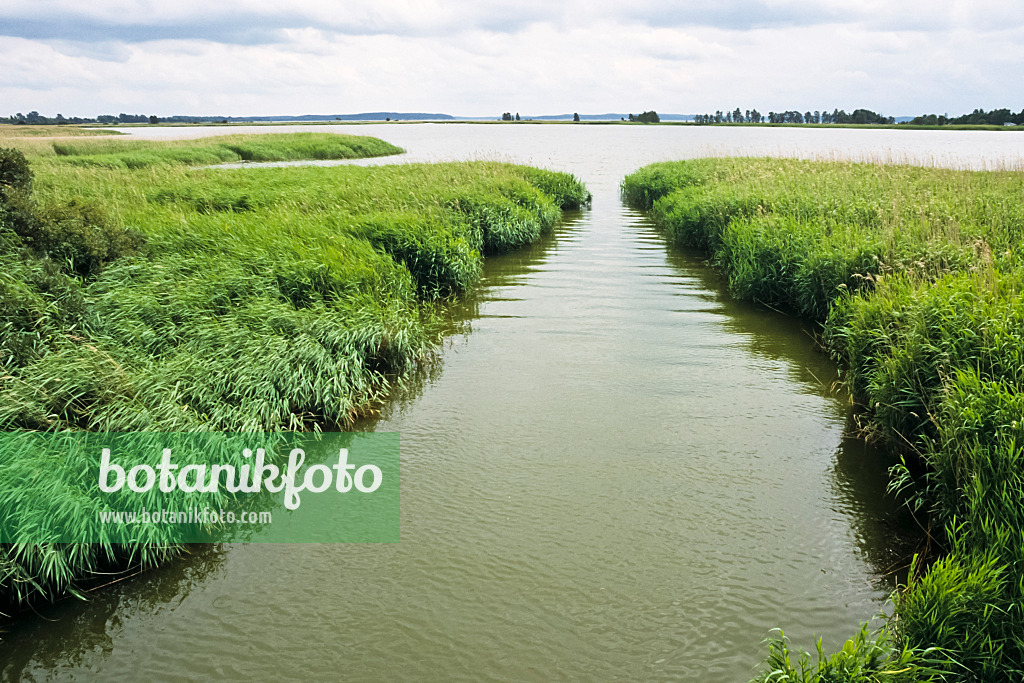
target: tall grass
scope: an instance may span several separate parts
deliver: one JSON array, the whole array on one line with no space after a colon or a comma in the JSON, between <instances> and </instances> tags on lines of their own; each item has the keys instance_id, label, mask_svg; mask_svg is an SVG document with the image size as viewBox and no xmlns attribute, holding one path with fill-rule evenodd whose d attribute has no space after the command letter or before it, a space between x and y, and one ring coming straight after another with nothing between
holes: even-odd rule
<instances>
[{"instance_id":1,"label":"tall grass","mask_svg":"<svg viewBox=\"0 0 1024 683\"><path fill-rule=\"evenodd\" d=\"M884 631L873 635L866 624L838 650L828 655L819 640L814 660L808 652L795 653L790 649L788 640L783 632L767 640L769 652L763 672L754 683L924 683L942 681L942 669L935 666L934 651L916 652L905 645L901 646L891 642L891 635Z\"/></svg>"},{"instance_id":2,"label":"tall grass","mask_svg":"<svg viewBox=\"0 0 1024 683\"><path fill-rule=\"evenodd\" d=\"M315 168L190 169L212 158L318 158L394 151L381 141L332 135L270 135L203 140L196 143L148 144L118 140L54 145L57 154L35 158L35 177L6 187L0 215L0 431L155 431L164 432L314 430L343 426L383 396L392 382L433 352L442 327L439 305L470 288L480 273L482 255L515 249L551 229L563 208L577 207L590 198L578 180L563 174L497 163ZM153 543L131 548L90 549L74 546L0 547L0 598L16 604L75 591L95 571L131 560L159 561L175 550ZM0 523L47 510L59 517L93 509L95 492L65 483L76 481L73 460L49 463L51 471L28 486L15 480L31 462L5 463L0 470Z\"/></svg>"},{"instance_id":3,"label":"tall grass","mask_svg":"<svg viewBox=\"0 0 1024 683\"><path fill-rule=\"evenodd\" d=\"M19 124L0 124L0 144L6 145L18 140L37 138L58 138L81 137L113 136L122 135L121 131L92 127L92 128L75 125L41 125Z\"/></svg>"},{"instance_id":4,"label":"tall grass","mask_svg":"<svg viewBox=\"0 0 1024 683\"><path fill-rule=\"evenodd\" d=\"M40 598L54 600L68 593L82 597L82 578L107 571L107 579L127 565L146 566L168 559L180 550L169 540L177 535L158 524L143 524L116 530L102 523L100 513L111 510L184 510L209 506L215 509L238 509L241 505L266 504L264 496L242 501L222 489L211 493L174 491L167 495L155 490L142 494L123 492L98 497L95 492L99 471L96 445L111 446L110 435L95 434L88 440L80 439L81 433L66 432L54 435L36 433L0 434L0 450L5 458L1 476L0 516L5 538L36 539L77 537L90 539L90 543L15 542L0 546L0 583L6 603L21 604ZM218 435L214 438L190 439L191 434L146 434L130 438L124 463L146 463L146 454L170 446L184 462L202 464L216 450L216 461L238 467L244 463L242 435ZM213 529L198 522L190 528L197 537L208 536ZM126 534L136 541L125 544ZM270 438L268 448L278 445Z\"/></svg>"},{"instance_id":5,"label":"tall grass","mask_svg":"<svg viewBox=\"0 0 1024 683\"><path fill-rule=\"evenodd\" d=\"M1024 474L1024 251L1024 174L1017 172L972 172L871 164L758 159L710 159L650 165L623 180L623 197L634 206L648 209L676 243L704 250L727 275L733 294L789 310L819 323L824 344L840 362L853 395L863 407L867 436L888 444L904 458L893 470L893 488L932 523L932 533L947 553L896 596L896 612L889 626L898 646L926 657L943 680L1015 681L1024 676ZM778 680L838 680L803 666L804 676ZM924 677L925 669L908 665Z\"/></svg>"},{"instance_id":6,"label":"tall grass","mask_svg":"<svg viewBox=\"0 0 1024 683\"><path fill-rule=\"evenodd\" d=\"M197 165L239 161L269 162L273 161L345 159L381 156L400 153L401 149L376 138L326 133L291 133L223 136L189 141L159 142L125 139L72 139L52 142L52 148L63 164L135 169L168 163Z\"/></svg>"}]
</instances>

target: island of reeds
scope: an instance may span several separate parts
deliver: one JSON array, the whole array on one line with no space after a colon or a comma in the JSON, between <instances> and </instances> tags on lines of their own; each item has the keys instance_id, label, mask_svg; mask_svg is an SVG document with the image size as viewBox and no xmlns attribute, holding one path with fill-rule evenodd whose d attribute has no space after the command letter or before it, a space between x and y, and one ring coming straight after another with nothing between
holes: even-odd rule
<instances>
[{"instance_id":1,"label":"island of reeds","mask_svg":"<svg viewBox=\"0 0 1024 683\"><path fill-rule=\"evenodd\" d=\"M394 154L403 151L378 139L330 133L214 137L197 141L149 142L120 138L33 140L0 149L0 432L165 432L315 430L343 428L435 349L443 329L445 301L469 289L480 274L482 256L517 249L551 229L564 208L578 208L590 200L584 186L570 175L501 163L220 169L218 162L356 158ZM0 544L0 613L36 600L80 593L107 572L159 562L180 551L154 530L148 542L129 547L113 544ZM82 481L80 461L23 455L0 464L0 524L10 526L59 518L67 524L95 525L103 504L94 483Z\"/></svg>"},{"instance_id":2,"label":"island of reeds","mask_svg":"<svg viewBox=\"0 0 1024 683\"><path fill-rule=\"evenodd\" d=\"M874 164L742 158L656 163L627 176L621 188L629 204L649 211L676 244L701 250L726 274L733 295L789 311L819 324L823 344L838 361L853 397L861 407L866 436L889 445L894 453L891 486L928 526L931 540L940 548L927 562L919 559L907 585L894 594L894 614L880 633L870 634L866 626L837 653L793 654L784 638L773 639L762 681L1019 681L1024 679L1024 296L1024 175L1020 172L976 172Z\"/></svg>"}]
</instances>

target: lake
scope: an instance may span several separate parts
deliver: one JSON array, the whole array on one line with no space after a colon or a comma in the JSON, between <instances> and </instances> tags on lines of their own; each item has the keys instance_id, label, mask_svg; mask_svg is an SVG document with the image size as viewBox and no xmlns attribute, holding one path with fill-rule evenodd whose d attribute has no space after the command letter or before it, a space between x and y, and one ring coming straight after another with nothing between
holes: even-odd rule
<instances>
[{"instance_id":1,"label":"lake","mask_svg":"<svg viewBox=\"0 0 1024 683\"><path fill-rule=\"evenodd\" d=\"M568 214L554 233L520 252L489 259L477 289L452 307L452 330L434 362L406 384L363 429L400 432L402 441L402 542L394 545L203 546L179 560L97 591L87 603L69 600L13 622L2 646L2 679L117 678L432 680L747 680L756 673L770 629L780 627L803 649L819 634L833 648L884 607L906 558L911 530L885 494L889 457L856 440L849 397L834 385L838 372L800 321L730 297L720 276L698 255L671 247L644 215L621 205L617 185L624 175L651 161L723 154L780 155L928 163L970 168L1023 167L1024 135L1004 132L586 125L391 124L330 126L130 128L139 137L164 138L244 132L333 131L377 136L408 149L406 156L353 163L497 159L573 172L595 194L592 209Z\"/></svg>"}]
</instances>

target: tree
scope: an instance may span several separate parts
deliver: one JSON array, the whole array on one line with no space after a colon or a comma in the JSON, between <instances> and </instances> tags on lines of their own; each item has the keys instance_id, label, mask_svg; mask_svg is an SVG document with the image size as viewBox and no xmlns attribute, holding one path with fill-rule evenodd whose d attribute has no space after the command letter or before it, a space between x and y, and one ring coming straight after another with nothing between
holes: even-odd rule
<instances>
[{"instance_id":1,"label":"tree","mask_svg":"<svg viewBox=\"0 0 1024 683\"><path fill-rule=\"evenodd\" d=\"M512 115L510 112L506 112L502 114L501 119L503 121L510 121L514 119L512 119Z\"/></svg>"},{"instance_id":2,"label":"tree","mask_svg":"<svg viewBox=\"0 0 1024 683\"><path fill-rule=\"evenodd\" d=\"M520 116L518 112L515 115L515 121L520 121Z\"/></svg>"},{"instance_id":3,"label":"tree","mask_svg":"<svg viewBox=\"0 0 1024 683\"><path fill-rule=\"evenodd\" d=\"M35 221L34 217L35 213L30 197L32 186L33 175L24 154L20 151L12 148L0 148L0 224L21 235L30 234L34 227Z\"/></svg>"},{"instance_id":4,"label":"tree","mask_svg":"<svg viewBox=\"0 0 1024 683\"><path fill-rule=\"evenodd\" d=\"M573 122L580 122L580 117L578 113L574 113L573 118ZM632 119L632 114L631 116L631 121Z\"/></svg>"},{"instance_id":5,"label":"tree","mask_svg":"<svg viewBox=\"0 0 1024 683\"><path fill-rule=\"evenodd\" d=\"M642 113L638 116L636 120L645 123L660 123L660 118L656 112L652 110L653 111L646 111Z\"/></svg>"},{"instance_id":6,"label":"tree","mask_svg":"<svg viewBox=\"0 0 1024 683\"><path fill-rule=\"evenodd\" d=\"M157 116L153 115L152 114L149 118L149 123L153 125L154 125L160 122Z\"/></svg>"},{"instance_id":7,"label":"tree","mask_svg":"<svg viewBox=\"0 0 1024 683\"><path fill-rule=\"evenodd\" d=\"M0 148L0 185L27 192L31 192L33 175L24 154L19 150L12 148Z\"/></svg>"},{"instance_id":8,"label":"tree","mask_svg":"<svg viewBox=\"0 0 1024 683\"><path fill-rule=\"evenodd\" d=\"M850 122L856 124L884 124L889 122L888 118L884 117L873 111L864 109L856 109L850 117Z\"/></svg>"},{"instance_id":9,"label":"tree","mask_svg":"<svg viewBox=\"0 0 1024 683\"><path fill-rule=\"evenodd\" d=\"M741 110L737 107L732 113L732 121L738 123L742 123L746 120Z\"/></svg>"}]
</instances>

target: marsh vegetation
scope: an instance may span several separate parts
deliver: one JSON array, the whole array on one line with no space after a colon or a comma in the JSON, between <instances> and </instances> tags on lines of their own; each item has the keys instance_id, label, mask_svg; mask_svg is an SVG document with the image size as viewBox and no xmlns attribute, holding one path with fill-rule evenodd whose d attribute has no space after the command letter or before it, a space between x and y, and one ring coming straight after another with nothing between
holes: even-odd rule
<instances>
[{"instance_id":1,"label":"marsh vegetation","mask_svg":"<svg viewBox=\"0 0 1024 683\"><path fill-rule=\"evenodd\" d=\"M28 160L18 149L0 151L0 427L5 431L263 431L324 429L347 425L435 347L442 327L445 301L468 290L479 275L482 256L519 248L551 229L563 209L588 202L587 190L572 176L502 163L226 170L192 167L224 161L353 158L397 153L401 150L378 139L328 134L232 136L170 143L109 140L32 143ZM157 539L138 547L4 545L0 549L0 598L18 604L75 590L94 573L131 563L160 561L178 550ZM69 461L5 463L0 480L0 524L48 515L79 516L86 525L103 504Z\"/></svg>"}]
</instances>

